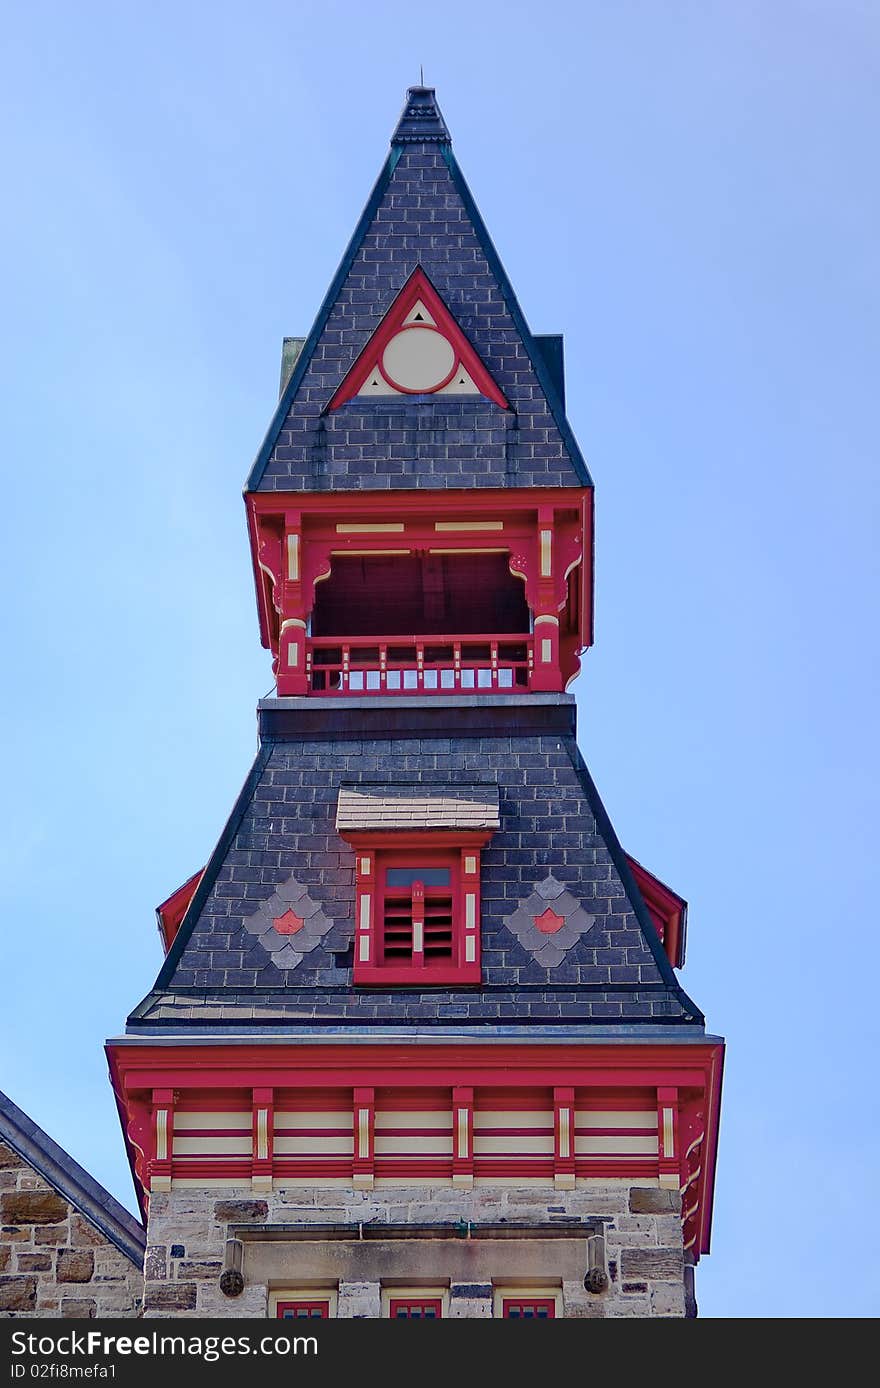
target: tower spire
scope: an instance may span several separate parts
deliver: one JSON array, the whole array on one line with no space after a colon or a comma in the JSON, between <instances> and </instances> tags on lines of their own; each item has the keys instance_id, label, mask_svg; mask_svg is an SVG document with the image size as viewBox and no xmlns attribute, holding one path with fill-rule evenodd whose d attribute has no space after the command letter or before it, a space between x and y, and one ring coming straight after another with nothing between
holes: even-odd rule
<instances>
[{"instance_id":1,"label":"tower spire","mask_svg":"<svg viewBox=\"0 0 880 1388\"><path fill-rule=\"evenodd\" d=\"M408 88L406 102L391 139L391 146L433 142L451 145L451 136L438 106L434 87L419 85Z\"/></svg>"}]
</instances>

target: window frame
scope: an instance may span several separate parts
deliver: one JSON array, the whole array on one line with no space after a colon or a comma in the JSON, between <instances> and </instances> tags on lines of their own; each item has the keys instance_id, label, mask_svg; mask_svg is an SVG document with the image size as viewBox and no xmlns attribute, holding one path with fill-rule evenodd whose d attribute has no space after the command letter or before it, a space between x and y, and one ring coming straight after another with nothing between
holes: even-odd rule
<instances>
[{"instance_id":1,"label":"window frame","mask_svg":"<svg viewBox=\"0 0 880 1388\"><path fill-rule=\"evenodd\" d=\"M393 1308L399 1303L417 1303L423 1305L427 1303L435 1303L438 1309L436 1317L419 1317L415 1319L448 1319L449 1301L449 1287L434 1283L420 1286L408 1285L381 1285L381 1310L383 1319L398 1319L393 1313ZM410 1319L410 1317L400 1317L400 1319Z\"/></svg>"},{"instance_id":2,"label":"window frame","mask_svg":"<svg viewBox=\"0 0 880 1388\"><path fill-rule=\"evenodd\" d=\"M493 1317L502 1319L519 1318L509 1316L507 1308L512 1304L534 1304L541 1303L552 1307L551 1314L546 1317L533 1317L537 1319L558 1319L563 1317L562 1293L560 1285L527 1285L521 1286L496 1284L493 1297Z\"/></svg>"},{"instance_id":3,"label":"window frame","mask_svg":"<svg viewBox=\"0 0 880 1388\"><path fill-rule=\"evenodd\" d=\"M336 1318L338 1293L337 1288L324 1285L312 1287L289 1286L270 1288L268 1313L270 1318L283 1319L282 1308L286 1306L303 1305L313 1306L320 1305L326 1307L326 1314L320 1318ZM295 1317L295 1319L315 1319L318 1317Z\"/></svg>"},{"instance_id":4,"label":"window frame","mask_svg":"<svg viewBox=\"0 0 880 1388\"><path fill-rule=\"evenodd\" d=\"M357 987L405 987L423 989L481 984L480 940L480 850L491 835L483 832L446 832L425 831L418 834L359 831L344 835L355 851L355 931L352 984ZM419 866L450 866L453 958L441 963L425 963L424 952L409 961L389 964L384 956L385 874L389 868Z\"/></svg>"}]
</instances>

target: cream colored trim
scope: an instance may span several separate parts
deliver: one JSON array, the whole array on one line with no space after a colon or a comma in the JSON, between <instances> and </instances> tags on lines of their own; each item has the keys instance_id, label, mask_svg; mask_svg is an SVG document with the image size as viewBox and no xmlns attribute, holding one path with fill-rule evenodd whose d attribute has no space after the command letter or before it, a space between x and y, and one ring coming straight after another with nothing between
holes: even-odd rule
<instances>
[{"instance_id":1,"label":"cream colored trim","mask_svg":"<svg viewBox=\"0 0 880 1388\"><path fill-rule=\"evenodd\" d=\"M166 1175L159 1175L153 1174L150 1180L150 1188L152 1192L165 1191L170 1191L172 1188L172 1181L170 1176ZM204 1184L210 1184L207 1180ZM200 1182L191 1184L203 1184ZM177 1185L181 1184L178 1180ZM218 1182L217 1184L226 1184Z\"/></svg>"},{"instance_id":2,"label":"cream colored trim","mask_svg":"<svg viewBox=\"0 0 880 1388\"><path fill-rule=\"evenodd\" d=\"M541 577L548 577L552 576L552 531L542 529L540 533L540 573Z\"/></svg>"},{"instance_id":3,"label":"cream colored trim","mask_svg":"<svg viewBox=\"0 0 880 1388\"><path fill-rule=\"evenodd\" d=\"M411 551L407 549L346 549L344 550L330 550L331 557L363 557L408 555Z\"/></svg>"},{"instance_id":4,"label":"cream colored trim","mask_svg":"<svg viewBox=\"0 0 880 1388\"><path fill-rule=\"evenodd\" d=\"M372 1189L374 1186L374 1177L372 1173L366 1172L357 1172L353 1174L351 1184L354 1189ZM339 1184L345 1184L344 1181ZM395 1180L394 1184L398 1183Z\"/></svg>"},{"instance_id":5,"label":"cream colored trim","mask_svg":"<svg viewBox=\"0 0 880 1388\"><path fill-rule=\"evenodd\" d=\"M400 1111L384 1110L376 1112L374 1122L377 1131L390 1128L435 1128L442 1133L451 1131L453 1114L451 1110L416 1111L412 1110Z\"/></svg>"},{"instance_id":6,"label":"cream colored trim","mask_svg":"<svg viewBox=\"0 0 880 1388\"><path fill-rule=\"evenodd\" d=\"M559 619L557 616L550 614L543 614L535 617L535 624L536 626L541 623L551 623L559 627Z\"/></svg>"},{"instance_id":7,"label":"cream colored trim","mask_svg":"<svg viewBox=\"0 0 880 1388\"><path fill-rule=\"evenodd\" d=\"M470 935L465 938L465 963L475 963L476 957L476 941L474 936Z\"/></svg>"},{"instance_id":8,"label":"cream colored trim","mask_svg":"<svg viewBox=\"0 0 880 1388\"><path fill-rule=\"evenodd\" d=\"M493 1282L493 1317L503 1318L503 1301L517 1297L528 1298L553 1299L556 1318L563 1317L563 1305L561 1284L521 1284L514 1282L497 1283Z\"/></svg>"},{"instance_id":9,"label":"cream colored trim","mask_svg":"<svg viewBox=\"0 0 880 1388\"><path fill-rule=\"evenodd\" d=\"M552 663L552 640L544 638L541 642L541 663Z\"/></svg>"},{"instance_id":10,"label":"cream colored trim","mask_svg":"<svg viewBox=\"0 0 880 1388\"><path fill-rule=\"evenodd\" d=\"M362 933L359 940L359 950L358 955L360 962L369 962L370 958L370 938L368 934Z\"/></svg>"},{"instance_id":11,"label":"cream colored trim","mask_svg":"<svg viewBox=\"0 0 880 1388\"><path fill-rule=\"evenodd\" d=\"M366 1108L357 1108L357 1137L358 1157L362 1159L368 1158L370 1154L369 1131L370 1110Z\"/></svg>"},{"instance_id":12,"label":"cream colored trim","mask_svg":"<svg viewBox=\"0 0 880 1388\"><path fill-rule=\"evenodd\" d=\"M359 927L362 932L368 933L370 925L371 903L371 893L363 893L360 898L359 917Z\"/></svg>"},{"instance_id":13,"label":"cream colored trim","mask_svg":"<svg viewBox=\"0 0 880 1388\"><path fill-rule=\"evenodd\" d=\"M459 547L457 548L431 548L428 552L434 555L488 554L505 554L508 552L506 548L485 548ZM516 637L511 636L511 640L514 641Z\"/></svg>"},{"instance_id":14,"label":"cream colored trim","mask_svg":"<svg viewBox=\"0 0 880 1388\"><path fill-rule=\"evenodd\" d=\"M211 1128L235 1128L247 1133L252 1127L252 1116L250 1112L225 1112L221 1111L185 1112L176 1111L174 1124L175 1134L182 1134L187 1131Z\"/></svg>"},{"instance_id":15,"label":"cream colored trim","mask_svg":"<svg viewBox=\"0 0 880 1388\"><path fill-rule=\"evenodd\" d=\"M413 944L412 948L414 953L422 953L424 949L424 939L423 922L420 920L413 920L412 924L413 934Z\"/></svg>"},{"instance_id":16,"label":"cream colored trim","mask_svg":"<svg viewBox=\"0 0 880 1388\"><path fill-rule=\"evenodd\" d=\"M474 1128L514 1127L519 1128L553 1128L554 1116L552 1110L545 1111L501 1110L493 1111L485 1110L474 1113Z\"/></svg>"},{"instance_id":17,"label":"cream colored trim","mask_svg":"<svg viewBox=\"0 0 880 1388\"><path fill-rule=\"evenodd\" d=\"M438 1132L430 1136L397 1134L391 1135L376 1133L374 1149L376 1157L404 1155L430 1155L440 1157L453 1156L453 1141L451 1132Z\"/></svg>"},{"instance_id":18,"label":"cream colored trim","mask_svg":"<svg viewBox=\"0 0 880 1388\"><path fill-rule=\"evenodd\" d=\"M156 1154L157 1160L166 1160L168 1155L168 1109L157 1109L156 1116Z\"/></svg>"},{"instance_id":19,"label":"cream colored trim","mask_svg":"<svg viewBox=\"0 0 880 1388\"><path fill-rule=\"evenodd\" d=\"M370 857L361 857L359 860L359 871L361 876L369 876L371 869L371 861Z\"/></svg>"},{"instance_id":20,"label":"cream colored trim","mask_svg":"<svg viewBox=\"0 0 880 1388\"><path fill-rule=\"evenodd\" d=\"M305 629L307 624L304 620L296 618L287 618L281 625L279 634L283 635L287 628L293 626Z\"/></svg>"},{"instance_id":21,"label":"cream colored trim","mask_svg":"<svg viewBox=\"0 0 880 1388\"><path fill-rule=\"evenodd\" d=\"M468 1109L460 1107L457 1111L457 1121L458 1125L457 1134L457 1156L461 1159L466 1159L470 1156L469 1145L469 1132Z\"/></svg>"},{"instance_id":22,"label":"cream colored trim","mask_svg":"<svg viewBox=\"0 0 880 1388\"><path fill-rule=\"evenodd\" d=\"M405 529L405 523L379 522L374 523L336 523L336 532L340 534L394 533L403 533Z\"/></svg>"},{"instance_id":23,"label":"cream colored trim","mask_svg":"<svg viewBox=\"0 0 880 1388\"><path fill-rule=\"evenodd\" d=\"M298 581L300 577L300 538L298 533L288 533L287 538L287 576L289 580Z\"/></svg>"},{"instance_id":24,"label":"cream colored trim","mask_svg":"<svg viewBox=\"0 0 880 1388\"><path fill-rule=\"evenodd\" d=\"M670 1158L675 1157L674 1146L674 1116L673 1109L666 1106L663 1110L663 1153L665 1157Z\"/></svg>"},{"instance_id":25,"label":"cream colored trim","mask_svg":"<svg viewBox=\"0 0 880 1388\"><path fill-rule=\"evenodd\" d=\"M318 1155L329 1156L353 1154L353 1134L333 1135L304 1136L295 1135L275 1137L274 1150L276 1156L301 1156Z\"/></svg>"},{"instance_id":26,"label":"cream colored trim","mask_svg":"<svg viewBox=\"0 0 880 1388\"><path fill-rule=\"evenodd\" d=\"M344 1127L353 1127L353 1116L351 1110L326 1111L304 1111L275 1110L275 1129L329 1127L335 1128Z\"/></svg>"},{"instance_id":27,"label":"cream colored trim","mask_svg":"<svg viewBox=\"0 0 880 1388\"><path fill-rule=\"evenodd\" d=\"M475 875L477 870L477 859L475 855L464 855L464 874L470 876Z\"/></svg>"},{"instance_id":28,"label":"cream colored trim","mask_svg":"<svg viewBox=\"0 0 880 1388\"><path fill-rule=\"evenodd\" d=\"M658 1142L656 1136L575 1136L575 1154L580 1155L594 1155L605 1154L613 1156L619 1155L623 1159L638 1155L658 1155Z\"/></svg>"},{"instance_id":29,"label":"cream colored trim","mask_svg":"<svg viewBox=\"0 0 880 1388\"><path fill-rule=\"evenodd\" d=\"M504 527L504 522L499 520L483 520L481 521L436 521L433 526L436 532L497 531L502 531Z\"/></svg>"},{"instance_id":30,"label":"cream colored trim","mask_svg":"<svg viewBox=\"0 0 880 1388\"><path fill-rule=\"evenodd\" d=\"M593 1110L575 1110L575 1123L576 1127L597 1128L657 1128L657 1110L635 1111Z\"/></svg>"},{"instance_id":31,"label":"cream colored trim","mask_svg":"<svg viewBox=\"0 0 880 1388\"><path fill-rule=\"evenodd\" d=\"M181 1136L174 1134L172 1141L172 1152L175 1157L192 1156L217 1157L248 1156L252 1154L253 1146L253 1138L249 1133L238 1136L201 1136L189 1135Z\"/></svg>"},{"instance_id":32,"label":"cream colored trim","mask_svg":"<svg viewBox=\"0 0 880 1388\"><path fill-rule=\"evenodd\" d=\"M294 1286L279 1286L270 1285L268 1303L268 1318L277 1319L278 1302L291 1301L312 1301L327 1300L329 1317L334 1319L337 1315L338 1297L338 1286L316 1285L301 1285Z\"/></svg>"},{"instance_id":33,"label":"cream colored trim","mask_svg":"<svg viewBox=\"0 0 880 1388\"><path fill-rule=\"evenodd\" d=\"M677 1173L661 1173L659 1179L659 1184L661 1188L666 1188L678 1190L679 1186L679 1181Z\"/></svg>"},{"instance_id":34,"label":"cream colored trim","mask_svg":"<svg viewBox=\"0 0 880 1388\"><path fill-rule=\"evenodd\" d=\"M571 1110L567 1107L561 1107L559 1111L559 1156L567 1159L570 1155L570 1124Z\"/></svg>"},{"instance_id":35,"label":"cream colored trim","mask_svg":"<svg viewBox=\"0 0 880 1388\"><path fill-rule=\"evenodd\" d=\"M257 1112L256 1137L256 1157L261 1160L268 1158L268 1109L260 1108Z\"/></svg>"},{"instance_id":36,"label":"cream colored trim","mask_svg":"<svg viewBox=\"0 0 880 1388\"><path fill-rule=\"evenodd\" d=\"M474 929L476 925L476 897L474 893L468 892L465 896L465 929Z\"/></svg>"}]
</instances>

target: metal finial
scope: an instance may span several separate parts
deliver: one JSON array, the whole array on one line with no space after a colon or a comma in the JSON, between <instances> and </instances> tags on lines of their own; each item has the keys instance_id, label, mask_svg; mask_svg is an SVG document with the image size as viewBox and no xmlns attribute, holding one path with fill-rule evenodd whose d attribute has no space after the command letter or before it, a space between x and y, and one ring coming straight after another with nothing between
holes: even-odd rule
<instances>
[{"instance_id":1,"label":"metal finial","mask_svg":"<svg viewBox=\"0 0 880 1388\"><path fill-rule=\"evenodd\" d=\"M420 86L424 87L424 77L423 66L424 65L420 64Z\"/></svg>"}]
</instances>

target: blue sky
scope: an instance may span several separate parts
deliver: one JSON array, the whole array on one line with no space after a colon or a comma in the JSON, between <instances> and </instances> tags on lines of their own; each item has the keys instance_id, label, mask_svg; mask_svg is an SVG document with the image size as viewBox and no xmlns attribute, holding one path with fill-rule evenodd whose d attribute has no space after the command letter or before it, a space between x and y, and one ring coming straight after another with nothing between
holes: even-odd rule
<instances>
[{"instance_id":1,"label":"blue sky","mask_svg":"<svg viewBox=\"0 0 880 1388\"><path fill-rule=\"evenodd\" d=\"M133 1198L101 1047L151 985L161 959L153 908L208 857L254 754L256 700L273 682L258 636L240 489L274 407L282 336L307 332L382 161L405 91L425 64L463 168L534 331L565 332L569 415L597 482L597 640L578 685L581 744L625 847L690 900L689 962L682 981L729 1044L712 1253L697 1274L704 1316L867 1316L880 1312L873 1188L878 1173L876 948L878 495L876 428L880 270L877 177L880 17L868 0L671 0L529 4L448 2L440 12L395 3L67 5L36 0L7 12L0 68L2 167L4 529L2 885L5 981L0 1028L0 1086L128 1205Z\"/></svg>"}]
</instances>

